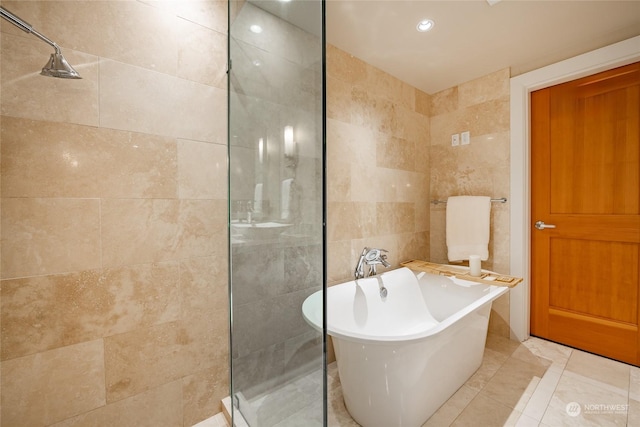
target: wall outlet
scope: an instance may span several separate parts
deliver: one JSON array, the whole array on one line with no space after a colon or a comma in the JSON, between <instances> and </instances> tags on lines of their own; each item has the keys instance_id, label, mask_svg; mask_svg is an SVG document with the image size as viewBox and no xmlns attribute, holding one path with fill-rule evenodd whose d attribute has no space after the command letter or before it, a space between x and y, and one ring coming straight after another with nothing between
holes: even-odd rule
<instances>
[{"instance_id":1,"label":"wall outlet","mask_svg":"<svg viewBox=\"0 0 640 427\"><path fill-rule=\"evenodd\" d=\"M470 143L470 132L468 131L466 131L461 133L461 140L460 144L463 145L469 145Z\"/></svg>"},{"instance_id":2,"label":"wall outlet","mask_svg":"<svg viewBox=\"0 0 640 427\"><path fill-rule=\"evenodd\" d=\"M451 137L451 145L454 146L458 146L459 144L459 134L453 134Z\"/></svg>"}]
</instances>

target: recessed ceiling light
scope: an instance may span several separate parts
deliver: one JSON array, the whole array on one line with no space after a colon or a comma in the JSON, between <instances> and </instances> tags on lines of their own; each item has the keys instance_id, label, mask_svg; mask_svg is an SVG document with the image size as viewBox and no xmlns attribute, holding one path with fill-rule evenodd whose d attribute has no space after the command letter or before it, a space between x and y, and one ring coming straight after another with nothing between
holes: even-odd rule
<instances>
[{"instance_id":1,"label":"recessed ceiling light","mask_svg":"<svg viewBox=\"0 0 640 427\"><path fill-rule=\"evenodd\" d=\"M258 34L262 32L263 30L261 26L254 24L255 25L251 25L249 29L250 29L251 32Z\"/></svg>"},{"instance_id":2,"label":"recessed ceiling light","mask_svg":"<svg viewBox=\"0 0 640 427\"><path fill-rule=\"evenodd\" d=\"M422 32L426 32L430 30L435 26L434 21L433 21L429 19L423 19L418 23L416 27L417 31Z\"/></svg>"}]
</instances>

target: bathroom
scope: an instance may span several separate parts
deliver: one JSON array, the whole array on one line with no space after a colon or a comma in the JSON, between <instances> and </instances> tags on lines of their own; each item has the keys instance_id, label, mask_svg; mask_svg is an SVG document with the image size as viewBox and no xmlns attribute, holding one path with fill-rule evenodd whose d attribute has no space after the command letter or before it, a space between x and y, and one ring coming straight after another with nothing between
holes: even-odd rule
<instances>
[{"instance_id":1,"label":"bathroom","mask_svg":"<svg viewBox=\"0 0 640 427\"><path fill-rule=\"evenodd\" d=\"M221 412L220 401L229 395L229 269L227 159L227 1L1 1L2 5L60 44L66 58L81 74L82 80L48 79L37 74L52 48L2 20L1 24L1 137L2 325L1 358L2 426L71 425L192 426ZM503 67L432 94L424 93L330 44L326 48L326 143L327 193L326 280L329 285L351 278L358 255L365 245L386 248L392 267L409 258L446 262L444 231L445 207L428 202L457 194L479 194L508 198L511 192L510 145L510 70ZM484 267L500 271L510 271L512 221L509 203L492 205L490 256ZM503 297L495 303L489 327L496 347L510 345L511 301ZM317 282L323 268L307 265L322 258L322 248L310 244L295 251ZM469 130L472 143L467 147L450 147L450 135ZM300 145L300 160L317 157ZM268 353L261 353L261 361L278 361ZM304 132L294 130L302 145Z\"/></svg>"}]
</instances>

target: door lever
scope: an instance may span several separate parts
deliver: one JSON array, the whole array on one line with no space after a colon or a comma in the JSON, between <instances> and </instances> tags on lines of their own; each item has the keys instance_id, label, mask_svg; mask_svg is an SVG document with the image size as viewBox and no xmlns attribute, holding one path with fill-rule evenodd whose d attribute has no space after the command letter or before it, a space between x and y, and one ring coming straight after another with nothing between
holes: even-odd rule
<instances>
[{"instance_id":1,"label":"door lever","mask_svg":"<svg viewBox=\"0 0 640 427\"><path fill-rule=\"evenodd\" d=\"M551 229L556 228L556 226L551 224L546 224L542 221L537 221L534 225L536 229L541 230L547 229L547 228Z\"/></svg>"}]
</instances>

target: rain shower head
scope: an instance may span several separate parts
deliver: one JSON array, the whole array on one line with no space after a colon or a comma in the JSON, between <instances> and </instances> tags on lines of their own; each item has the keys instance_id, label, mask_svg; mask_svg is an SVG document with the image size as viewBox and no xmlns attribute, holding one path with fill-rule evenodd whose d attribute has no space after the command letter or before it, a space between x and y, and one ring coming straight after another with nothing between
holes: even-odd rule
<instances>
[{"instance_id":1,"label":"rain shower head","mask_svg":"<svg viewBox=\"0 0 640 427\"><path fill-rule=\"evenodd\" d=\"M55 53L52 53L49 60L42 69L40 74L46 76L62 78L73 79L80 79L82 78L79 74L67 61L58 49Z\"/></svg>"},{"instance_id":2,"label":"rain shower head","mask_svg":"<svg viewBox=\"0 0 640 427\"><path fill-rule=\"evenodd\" d=\"M42 70L40 74L46 76L73 79L82 79L79 74L64 58L58 45L34 29L30 24L13 14L0 5L0 16L25 32L32 34L53 47L56 51L51 56L49 60Z\"/></svg>"}]
</instances>

